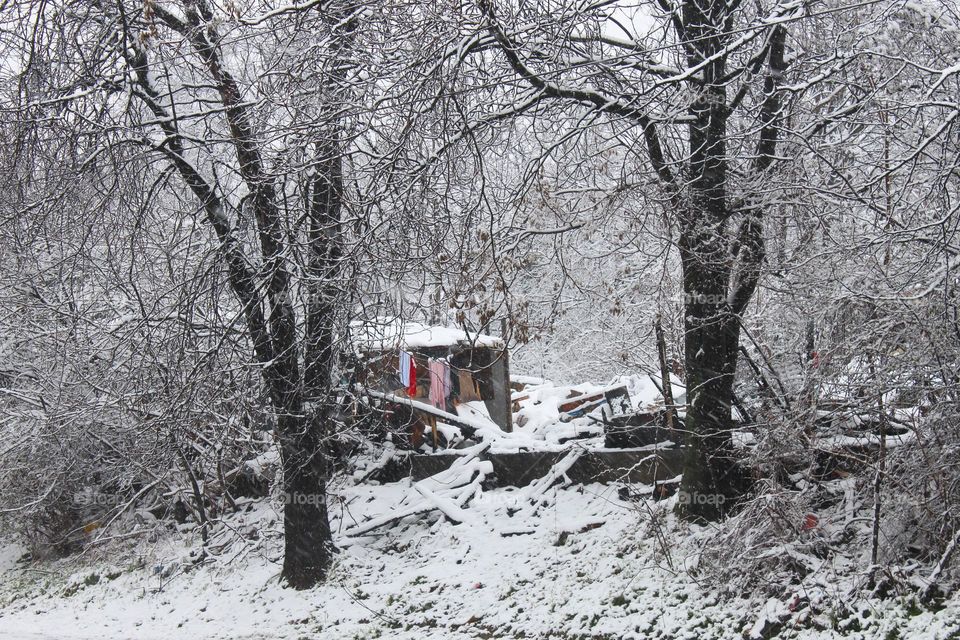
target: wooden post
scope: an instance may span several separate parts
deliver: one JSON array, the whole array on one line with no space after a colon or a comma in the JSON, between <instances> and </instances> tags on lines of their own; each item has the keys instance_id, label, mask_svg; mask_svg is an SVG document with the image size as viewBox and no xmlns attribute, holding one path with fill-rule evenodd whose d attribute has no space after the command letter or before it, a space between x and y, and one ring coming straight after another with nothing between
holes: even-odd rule
<instances>
[{"instance_id":1,"label":"wooden post","mask_svg":"<svg viewBox=\"0 0 960 640\"><path fill-rule=\"evenodd\" d=\"M662 390L665 404L667 425L668 430L674 431L674 415L675 409L670 378L670 372L667 359L665 338L661 322L661 317L659 313L655 317L654 327L655 329L661 374Z\"/></svg>"}]
</instances>

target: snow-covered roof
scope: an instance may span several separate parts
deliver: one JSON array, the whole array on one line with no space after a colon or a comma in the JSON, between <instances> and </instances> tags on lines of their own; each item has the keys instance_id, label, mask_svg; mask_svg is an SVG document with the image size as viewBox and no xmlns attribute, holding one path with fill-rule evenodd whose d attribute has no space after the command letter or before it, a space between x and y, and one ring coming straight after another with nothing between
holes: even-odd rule
<instances>
[{"instance_id":1,"label":"snow-covered roof","mask_svg":"<svg viewBox=\"0 0 960 640\"><path fill-rule=\"evenodd\" d=\"M372 321L358 321L351 323L351 333L355 347L361 351L381 351L399 348L410 349L454 346L487 347L501 349L504 345L502 339L492 336L466 332L456 328L425 325L417 322L379 319Z\"/></svg>"}]
</instances>

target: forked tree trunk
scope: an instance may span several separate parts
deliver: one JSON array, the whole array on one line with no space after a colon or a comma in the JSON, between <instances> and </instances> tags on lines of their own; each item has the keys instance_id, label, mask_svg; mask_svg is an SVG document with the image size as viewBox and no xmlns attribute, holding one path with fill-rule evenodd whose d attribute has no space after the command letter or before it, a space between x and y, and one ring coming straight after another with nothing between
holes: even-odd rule
<instances>
[{"instance_id":1,"label":"forked tree trunk","mask_svg":"<svg viewBox=\"0 0 960 640\"><path fill-rule=\"evenodd\" d=\"M142 97L168 135L171 161L203 204L225 249L232 287L243 305L247 325L277 419L276 433L280 442L283 471L285 552L282 577L292 588L310 588L325 579L333 548L326 504L327 465L322 446L323 438L318 427L329 413L326 402L334 359L332 350L333 312L327 297L318 308L314 299L321 280L330 276L330 268L316 269L314 255L339 256L335 246L340 236L320 237L315 233L316 207L311 207L310 264L306 287L309 293L306 346L299 340L297 314L292 299L294 289L287 254L287 237L273 178L265 169L261 146L239 84L223 63L215 17L210 6L203 1L184 3L184 19L160 6L151 7L158 18L189 41L219 93L241 175L249 191L266 281L266 296L255 289L256 277L226 217L227 208L215 189L184 159L181 134L150 83L145 49L129 59L143 89ZM336 153L318 166L318 181L339 185L342 179L338 146ZM338 188L327 204L339 223L339 199L343 190ZM342 76L330 76L328 82L342 82Z\"/></svg>"},{"instance_id":2,"label":"forked tree trunk","mask_svg":"<svg viewBox=\"0 0 960 640\"><path fill-rule=\"evenodd\" d=\"M726 484L733 464L729 457L733 377L737 358L738 325L732 321L728 296L731 273L727 181L729 160L726 151L726 133L729 114L725 82L725 57L719 53L724 46L728 6L721 1L685 0L682 5L684 34L688 40L687 56L690 67L702 66L702 87L690 107L688 178L691 186L679 198L682 203L679 246L683 271L685 347L687 398L688 457L685 463L679 503L681 514L697 520L713 520L720 516L732 493Z\"/></svg>"},{"instance_id":3,"label":"forked tree trunk","mask_svg":"<svg viewBox=\"0 0 960 640\"><path fill-rule=\"evenodd\" d=\"M339 146L334 144L318 144L316 152L316 173L311 185L311 196L308 214L308 277L306 288L308 293L304 358L303 399L281 430L284 435L283 446L285 555L282 576L291 587L299 589L311 588L325 579L335 550L326 506L326 488L329 477L328 441L335 434L332 418L334 410L333 370L336 362L335 323L339 292L336 287L341 256L342 161Z\"/></svg>"},{"instance_id":4,"label":"forked tree trunk","mask_svg":"<svg viewBox=\"0 0 960 640\"><path fill-rule=\"evenodd\" d=\"M731 412L739 342L740 318L756 288L764 255L762 204L750 200L732 205L728 191L727 121L734 105L743 97L739 94L731 99L726 94L725 56L721 54L731 28L729 4L716 0L684 0L682 29L688 40L688 64L693 67L703 64L701 91L691 107L692 120L689 126L689 187L678 194L682 206L680 249L685 300L685 365L687 377L687 450L678 509L681 516L696 521L715 521L728 513L746 489L748 476L737 463L733 449ZM764 83L764 98L760 110L761 131L753 168L757 179L763 178L772 164L777 141L780 104L778 89L786 67L784 56L786 30L778 25L771 29L765 52L769 71ZM742 217L734 238L729 231L730 220L736 212Z\"/></svg>"},{"instance_id":5,"label":"forked tree trunk","mask_svg":"<svg viewBox=\"0 0 960 640\"><path fill-rule=\"evenodd\" d=\"M321 106L321 125L315 135L314 162L307 212L307 266L304 287L307 293L306 332L303 348L304 361L302 419L292 427L297 436L290 444L284 462L285 489L290 497L285 506L285 552L282 576L290 586L300 589L312 587L325 579L335 550L331 533L326 503L326 488L330 471L330 439L335 436L335 371L338 353L336 342L338 309L346 305L346 292L342 287L344 179L343 124L340 113L348 100L346 52L358 23L350 5L338 6L331 4L324 8L324 16L331 30L325 79L328 103ZM295 499L298 492L315 495L317 499Z\"/></svg>"},{"instance_id":6,"label":"forked tree trunk","mask_svg":"<svg viewBox=\"0 0 960 640\"><path fill-rule=\"evenodd\" d=\"M727 150L728 120L751 94L749 81L731 96L726 95L736 76L726 74L727 47L735 30L735 16L739 3L720 0L681 0L678 5L662 2L691 72L685 82L692 100L689 111L685 158L677 162L661 142L657 120L646 109L636 107L636 95L612 95L590 86L544 79L531 64L523 49L500 23L492 0L477 0L489 30L516 74L540 92L543 99L560 99L591 107L616 118L633 120L644 136L651 167L668 195L670 207L680 218L680 244L685 300L685 364L688 390L687 423L689 449L683 475L680 514L695 520L715 520L726 513L743 490L744 480L733 458L731 411L741 315L755 291L764 255L762 220L763 203L750 197L750 184L744 195L733 200L727 186L731 157ZM775 160L781 106L779 91L785 70L785 27L777 23L769 28L763 48L748 66L749 77L768 68L759 113L760 131L756 154L746 178L761 182ZM734 217L740 218L736 232L730 229Z\"/></svg>"}]
</instances>

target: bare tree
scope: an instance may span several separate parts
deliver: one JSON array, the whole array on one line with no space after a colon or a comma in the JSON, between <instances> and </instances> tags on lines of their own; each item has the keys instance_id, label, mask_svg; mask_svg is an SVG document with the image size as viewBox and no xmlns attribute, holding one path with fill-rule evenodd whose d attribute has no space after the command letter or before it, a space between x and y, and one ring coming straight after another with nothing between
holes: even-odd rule
<instances>
[{"instance_id":1,"label":"bare tree","mask_svg":"<svg viewBox=\"0 0 960 640\"><path fill-rule=\"evenodd\" d=\"M558 100L575 104L640 131L647 150L647 163L679 225L678 245L683 269L685 369L689 395L685 425L692 433L682 490L693 497L684 507L691 518L717 519L745 487L731 452L731 410L741 316L755 291L764 254L761 199L757 190L775 159L782 109L780 88L786 69L787 24L801 15L796 7L776 7L753 14L738 3L690 2L640 5L640 16L663 26L639 34L626 27L627 40L604 32L610 23L618 25L616 13L601 5L540 12L523 4L508 16L486 1L479 3L485 24L516 77L533 88L537 100ZM733 117L756 118L749 129L737 131ZM525 43L539 28L557 36ZM755 139L753 151L744 147L747 137ZM736 137L736 150L730 149L732 135Z\"/></svg>"},{"instance_id":2,"label":"bare tree","mask_svg":"<svg viewBox=\"0 0 960 640\"><path fill-rule=\"evenodd\" d=\"M363 5L347 2L308 3L244 17L203 0L177 2L5 2L5 20L14 27L8 39L17 54L21 86L9 106L16 117L41 129L53 122L74 139L90 143L75 147L88 163L102 150L131 144L166 162L168 169L155 166L161 187L171 189L170 172L188 190L217 241L216 254L239 306L237 310L272 407L284 466L285 580L298 589L312 586L325 576L333 551L325 498L328 469L324 445L335 412L333 386L349 295L340 278L343 261L344 158L349 114L350 41ZM283 47L300 48L320 70L312 82L293 87L277 104L269 89L284 83L274 81L268 66L284 55ZM297 113L304 121L293 121L288 114L297 98L318 108ZM298 193L302 206L295 207L307 224L290 214L290 199ZM287 161L301 157L303 165L287 170Z\"/></svg>"}]
</instances>

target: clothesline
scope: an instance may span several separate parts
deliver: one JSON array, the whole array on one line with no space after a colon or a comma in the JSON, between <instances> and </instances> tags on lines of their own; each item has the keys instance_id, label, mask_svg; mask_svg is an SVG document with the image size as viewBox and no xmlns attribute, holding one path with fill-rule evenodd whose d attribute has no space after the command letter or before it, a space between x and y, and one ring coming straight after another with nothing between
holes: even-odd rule
<instances>
[{"instance_id":1,"label":"clothesline","mask_svg":"<svg viewBox=\"0 0 960 640\"><path fill-rule=\"evenodd\" d=\"M458 389L458 396L461 401L481 400L481 394L473 377L474 371L470 369L453 366L447 358L429 358L427 362L428 380L428 389L427 400L434 406L442 410L446 410L454 388ZM412 353L402 349L399 352L399 377L405 391L409 397L414 398L418 396L416 359ZM456 380L453 379L455 372Z\"/></svg>"}]
</instances>

